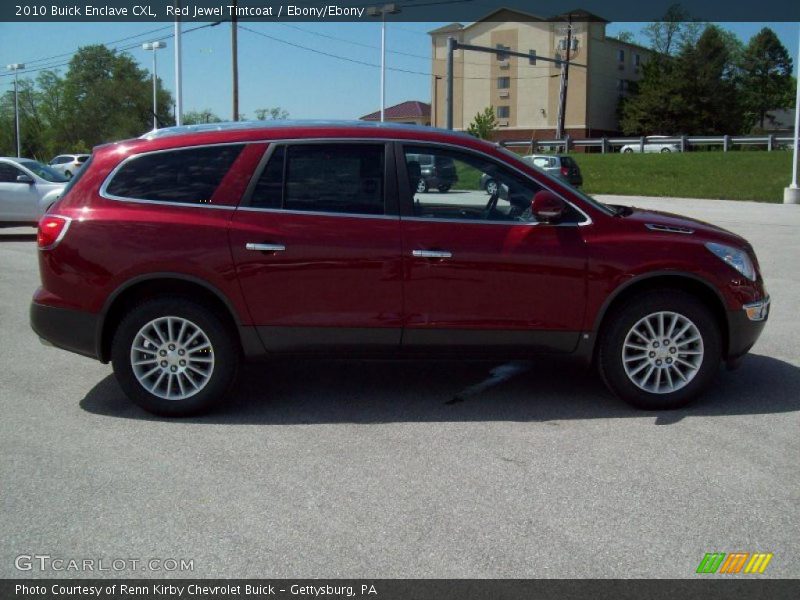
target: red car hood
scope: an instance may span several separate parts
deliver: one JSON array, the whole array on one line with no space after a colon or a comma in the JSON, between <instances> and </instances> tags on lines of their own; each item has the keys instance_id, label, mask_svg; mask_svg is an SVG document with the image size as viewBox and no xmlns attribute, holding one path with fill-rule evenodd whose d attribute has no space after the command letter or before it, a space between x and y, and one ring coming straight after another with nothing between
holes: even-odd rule
<instances>
[{"instance_id":1,"label":"red car hood","mask_svg":"<svg viewBox=\"0 0 800 600\"><path fill-rule=\"evenodd\" d=\"M712 224L699 220L671 213L633 207L627 207L628 211L624 212L620 218L632 223L641 223L642 227L650 225L654 232L671 233L667 228L674 228L676 234L693 232L711 240L717 240L735 245L740 247L749 248L749 244L742 236Z\"/></svg>"}]
</instances>

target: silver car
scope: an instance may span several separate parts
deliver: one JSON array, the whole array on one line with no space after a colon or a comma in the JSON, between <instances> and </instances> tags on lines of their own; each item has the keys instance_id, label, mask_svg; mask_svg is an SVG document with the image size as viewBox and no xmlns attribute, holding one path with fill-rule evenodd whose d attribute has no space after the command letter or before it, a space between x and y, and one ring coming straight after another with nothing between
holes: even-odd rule
<instances>
[{"instance_id":1,"label":"silver car","mask_svg":"<svg viewBox=\"0 0 800 600\"><path fill-rule=\"evenodd\" d=\"M90 155L88 154L63 154L55 157L50 161L49 166L55 170L70 178L81 168L88 159Z\"/></svg>"},{"instance_id":2,"label":"silver car","mask_svg":"<svg viewBox=\"0 0 800 600\"><path fill-rule=\"evenodd\" d=\"M31 159L0 157L0 225L8 226L25 225L36 225L39 219L62 194L68 181L64 175L43 164Z\"/></svg>"},{"instance_id":3,"label":"silver car","mask_svg":"<svg viewBox=\"0 0 800 600\"><path fill-rule=\"evenodd\" d=\"M660 142L657 140L667 138L670 136L657 135L647 136L644 146L644 153L663 153L680 152L680 145L675 143ZM642 151L639 143L622 145L620 152L625 153L638 153Z\"/></svg>"}]
</instances>

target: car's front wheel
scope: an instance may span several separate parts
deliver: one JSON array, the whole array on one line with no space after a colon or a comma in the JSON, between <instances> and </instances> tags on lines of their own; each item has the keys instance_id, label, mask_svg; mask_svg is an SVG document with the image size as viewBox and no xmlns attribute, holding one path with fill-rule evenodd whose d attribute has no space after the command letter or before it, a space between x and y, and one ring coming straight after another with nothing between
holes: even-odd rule
<instances>
[{"instance_id":1,"label":"car's front wheel","mask_svg":"<svg viewBox=\"0 0 800 600\"><path fill-rule=\"evenodd\" d=\"M664 147L666 148L662 148L660 152L663 153L671 153L671 150L672 149Z\"/></svg>"},{"instance_id":2,"label":"car's front wheel","mask_svg":"<svg viewBox=\"0 0 800 600\"><path fill-rule=\"evenodd\" d=\"M416 188L417 193L426 193L428 190L428 185L425 179L421 177L418 181L417 184L417 190Z\"/></svg>"},{"instance_id":3,"label":"car's front wheel","mask_svg":"<svg viewBox=\"0 0 800 600\"><path fill-rule=\"evenodd\" d=\"M498 192L498 187L497 182L493 179L489 179L485 184L485 189L486 193L493 196Z\"/></svg>"},{"instance_id":4,"label":"car's front wheel","mask_svg":"<svg viewBox=\"0 0 800 600\"><path fill-rule=\"evenodd\" d=\"M206 306L180 297L159 297L137 305L123 317L114 335L111 352L114 372L124 392L140 407L154 414L176 417L193 415L206 411L221 399L230 388L235 378L239 362L238 346L228 326Z\"/></svg>"},{"instance_id":5,"label":"car's front wheel","mask_svg":"<svg viewBox=\"0 0 800 600\"><path fill-rule=\"evenodd\" d=\"M449 185L441 185L437 188L440 193L447 193L451 188L451 186Z\"/></svg>"},{"instance_id":6,"label":"car's front wheel","mask_svg":"<svg viewBox=\"0 0 800 600\"><path fill-rule=\"evenodd\" d=\"M632 298L614 310L602 331L602 337L599 341L598 367L601 375L612 392L632 405L649 410L678 408L690 402L703 392L711 382L721 362L722 351L720 327L712 312L699 298L678 290L655 290Z\"/></svg>"},{"instance_id":7,"label":"car's front wheel","mask_svg":"<svg viewBox=\"0 0 800 600\"><path fill-rule=\"evenodd\" d=\"M623 153L633 153L633 149L631 148L625 148L623 151Z\"/></svg>"}]
</instances>

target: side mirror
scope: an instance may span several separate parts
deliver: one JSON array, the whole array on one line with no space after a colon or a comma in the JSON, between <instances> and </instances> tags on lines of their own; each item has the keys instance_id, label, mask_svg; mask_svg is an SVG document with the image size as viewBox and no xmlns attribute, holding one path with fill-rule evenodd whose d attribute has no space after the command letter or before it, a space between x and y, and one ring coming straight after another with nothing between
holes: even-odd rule
<instances>
[{"instance_id":1,"label":"side mirror","mask_svg":"<svg viewBox=\"0 0 800 600\"><path fill-rule=\"evenodd\" d=\"M21 175L18 175L16 179L17 183L29 184L33 184L35 180L28 175L24 174Z\"/></svg>"},{"instance_id":2,"label":"side mirror","mask_svg":"<svg viewBox=\"0 0 800 600\"><path fill-rule=\"evenodd\" d=\"M541 190L535 194L531 204L531 211L536 220L540 222L552 224L558 223L561 219L566 208L565 202L559 197L549 190Z\"/></svg>"}]
</instances>

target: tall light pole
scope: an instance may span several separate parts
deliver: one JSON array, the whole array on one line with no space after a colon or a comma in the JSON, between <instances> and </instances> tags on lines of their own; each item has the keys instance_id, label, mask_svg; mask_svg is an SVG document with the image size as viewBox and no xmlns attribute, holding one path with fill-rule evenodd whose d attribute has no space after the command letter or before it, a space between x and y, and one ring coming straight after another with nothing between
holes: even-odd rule
<instances>
[{"instance_id":1,"label":"tall light pole","mask_svg":"<svg viewBox=\"0 0 800 600\"><path fill-rule=\"evenodd\" d=\"M21 149L20 128L19 115L18 92L18 80L17 75L19 70L23 70L25 68L25 64L20 63L8 64L6 69L14 72L14 86L15 108L15 128L16 144L17 158L21 157Z\"/></svg>"},{"instance_id":2,"label":"tall light pole","mask_svg":"<svg viewBox=\"0 0 800 600\"><path fill-rule=\"evenodd\" d=\"M380 121L384 123L385 117L385 82L386 60L386 49L385 45L386 33L386 15L399 14L401 11L397 4L386 4L380 7L370 7L366 10L368 15L374 17L380 16L382 20L381 29L381 66L380 89Z\"/></svg>"},{"instance_id":3,"label":"tall light pole","mask_svg":"<svg viewBox=\"0 0 800 600\"><path fill-rule=\"evenodd\" d=\"M795 110L793 156L792 181L789 187L785 188L784 193L784 203L789 204L800 204L800 188L798 185L798 163L800 148L800 70L798 70L797 86L796 93Z\"/></svg>"},{"instance_id":4,"label":"tall light pole","mask_svg":"<svg viewBox=\"0 0 800 600\"><path fill-rule=\"evenodd\" d=\"M142 45L143 50L152 51L153 71L152 75L153 87L153 130L158 129L157 108L157 50L162 49L166 47L166 43L162 41L158 41L154 42L149 42Z\"/></svg>"},{"instance_id":5,"label":"tall light pole","mask_svg":"<svg viewBox=\"0 0 800 600\"><path fill-rule=\"evenodd\" d=\"M176 16L174 27L174 40L175 84L175 118L177 127L182 125L182 66L181 43L181 26L180 17ZM180 7L180 0L176 2L177 7Z\"/></svg>"}]
</instances>

